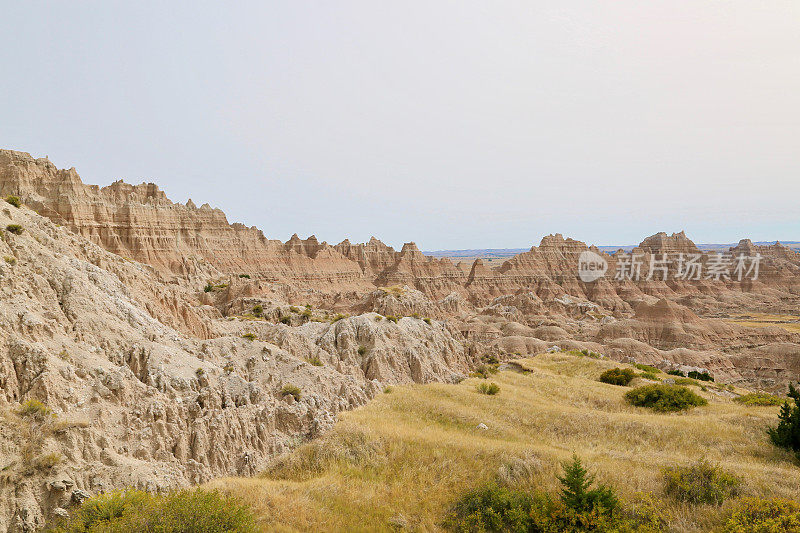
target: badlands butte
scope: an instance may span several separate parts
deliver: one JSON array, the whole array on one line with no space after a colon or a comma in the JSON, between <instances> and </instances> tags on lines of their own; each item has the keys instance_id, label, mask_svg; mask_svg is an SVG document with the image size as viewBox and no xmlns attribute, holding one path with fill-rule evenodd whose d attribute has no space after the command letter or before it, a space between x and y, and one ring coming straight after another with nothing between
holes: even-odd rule
<instances>
[{"instance_id":1,"label":"badlands butte","mask_svg":"<svg viewBox=\"0 0 800 533\"><path fill-rule=\"evenodd\" d=\"M392 384L459 381L489 355L502 361L552 350L590 350L612 360L643 363L667 370L707 370L719 381L753 389L781 391L800 375L800 254L781 245L755 246L745 238L730 252L761 257L758 279L613 280L618 257L561 235L546 235L538 245L491 268L479 258L469 265L423 255L413 242L398 251L374 238L365 244L346 241L334 245L294 236L287 242L269 239L257 228L229 222L219 208L174 203L154 184L132 185L118 181L106 187L83 184L75 169L63 170L23 152L1 150L0 155L0 196L19 196L22 205L0 202L0 228L21 225L21 234L3 229L0 244L0 421L0 531L27 531L39 528L70 505L98 492L125 487L159 490L201 483L220 476L258 474L270 460L331 428L340 412L362 406ZM683 232L646 237L633 252L643 254L647 273L649 254L702 253ZM51 433L41 434L13 414L27 399L40 401L58 417ZM589 249L606 259L610 275L590 283L578 277L578 256ZM35 468L30 465L52 453L63 458L54 468ZM281 393L288 385L302 389L301 397Z\"/></svg>"}]
</instances>

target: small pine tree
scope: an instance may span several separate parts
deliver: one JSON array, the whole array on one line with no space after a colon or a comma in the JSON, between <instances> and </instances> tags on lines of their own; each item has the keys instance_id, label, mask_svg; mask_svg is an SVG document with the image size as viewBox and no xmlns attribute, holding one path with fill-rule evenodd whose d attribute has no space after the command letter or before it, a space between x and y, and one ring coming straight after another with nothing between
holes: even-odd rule
<instances>
[{"instance_id":1,"label":"small pine tree","mask_svg":"<svg viewBox=\"0 0 800 533\"><path fill-rule=\"evenodd\" d=\"M585 513L595 511L601 514L612 514L618 505L618 501L612 489L602 484L593 489L591 487L595 480L595 476L588 473L577 456L573 454L573 461L561 464L565 475L557 477L563 486L560 496L563 504L579 513Z\"/></svg>"},{"instance_id":2,"label":"small pine tree","mask_svg":"<svg viewBox=\"0 0 800 533\"><path fill-rule=\"evenodd\" d=\"M776 446L793 451L800 461L800 391L790 383L788 396L793 400L795 405L793 407L788 400L783 405L779 414L779 422L777 427L769 428L768 432L771 440Z\"/></svg>"}]
</instances>

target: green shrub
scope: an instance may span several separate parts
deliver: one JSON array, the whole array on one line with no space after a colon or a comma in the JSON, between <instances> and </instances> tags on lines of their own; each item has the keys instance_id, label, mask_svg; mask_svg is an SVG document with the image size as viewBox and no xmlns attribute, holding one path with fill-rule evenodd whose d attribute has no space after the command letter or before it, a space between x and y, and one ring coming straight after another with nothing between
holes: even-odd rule
<instances>
[{"instance_id":1,"label":"green shrub","mask_svg":"<svg viewBox=\"0 0 800 533\"><path fill-rule=\"evenodd\" d=\"M649 372L641 372L639 375L640 378L646 379L654 381L660 381L660 379L655 373Z\"/></svg>"},{"instance_id":2,"label":"green shrub","mask_svg":"<svg viewBox=\"0 0 800 533\"><path fill-rule=\"evenodd\" d=\"M18 208L21 206L21 202L19 197L11 195L10 195L5 198L5 201L13 206Z\"/></svg>"},{"instance_id":3,"label":"green shrub","mask_svg":"<svg viewBox=\"0 0 800 533\"><path fill-rule=\"evenodd\" d=\"M304 309L300 315L300 316L306 319L310 319L312 316L312 310L309 308Z\"/></svg>"},{"instance_id":4,"label":"green shrub","mask_svg":"<svg viewBox=\"0 0 800 533\"><path fill-rule=\"evenodd\" d=\"M12 266L16 264L17 261L16 258L15 258L11 256L4 256L4 260L7 264L12 265Z\"/></svg>"},{"instance_id":5,"label":"green shrub","mask_svg":"<svg viewBox=\"0 0 800 533\"><path fill-rule=\"evenodd\" d=\"M43 420L52 415L52 411L43 403L34 399L29 399L22 403L22 405L17 409L16 413L20 416L26 418L30 418L38 420Z\"/></svg>"},{"instance_id":6,"label":"green shrub","mask_svg":"<svg viewBox=\"0 0 800 533\"><path fill-rule=\"evenodd\" d=\"M301 399L302 394L301 389L293 384L287 384L282 387L281 394L283 396L291 395L297 400Z\"/></svg>"},{"instance_id":7,"label":"green shrub","mask_svg":"<svg viewBox=\"0 0 800 533\"><path fill-rule=\"evenodd\" d=\"M21 235L23 232L23 228L21 225L15 224L10 224L5 227L7 231L16 235Z\"/></svg>"},{"instance_id":8,"label":"green shrub","mask_svg":"<svg viewBox=\"0 0 800 533\"><path fill-rule=\"evenodd\" d=\"M493 354L488 354L484 356L483 357L483 361L488 364L491 365L498 365L500 361L499 360L497 356Z\"/></svg>"},{"instance_id":9,"label":"green shrub","mask_svg":"<svg viewBox=\"0 0 800 533\"><path fill-rule=\"evenodd\" d=\"M290 306L290 312L295 313L300 313L300 309L298 307L294 306Z\"/></svg>"},{"instance_id":10,"label":"green shrub","mask_svg":"<svg viewBox=\"0 0 800 533\"><path fill-rule=\"evenodd\" d=\"M255 334L249 332L242 335L242 338L252 341L253 341L257 338Z\"/></svg>"},{"instance_id":11,"label":"green shrub","mask_svg":"<svg viewBox=\"0 0 800 533\"><path fill-rule=\"evenodd\" d=\"M734 399L734 401L750 406L772 406L781 405L786 401L778 396L763 392L757 392L742 395Z\"/></svg>"},{"instance_id":12,"label":"green shrub","mask_svg":"<svg viewBox=\"0 0 800 533\"><path fill-rule=\"evenodd\" d=\"M634 371L629 368L614 368L606 371L601 374L599 380L604 383L615 385L627 385L634 379L635 375Z\"/></svg>"},{"instance_id":13,"label":"green shrub","mask_svg":"<svg viewBox=\"0 0 800 533\"><path fill-rule=\"evenodd\" d=\"M562 502L569 508L579 513L585 513L595 511L604 514L611 514L617 509L619 502L612 488L601 484L592 489L595 480L594 476L588 474L577 455L573 455L572 461L563 463L562 467L564 471L563 476L558 477L562 487L560 495Z\"/></svg>"},{"instance_id":14,"label":"green shrub","mask_svg":"<svg viewBox=\"0 0 800 533\"><path fill-rule=\"evenodd\" d=\"M493 382L489 383L481 383L477 385L477 391L482 394L489 395L495 395L499 393L500 389L499 385Z\"/></svg>"},{"instance_id":15,"label":"green shrub","mask_svg":"<svg viewBox=\"0 0 800 533\"><path fill-rule=\"evenodd\" d=\"M246 279L251 279L251 276L248 274L239 274L239 278Z\"/></svg>"},{"instance_id":16,"label":"green shrub","mask_svg":"<svg viewBox=\"0 0 800 533\"><path fill-rule=\"evenodd\" d=\"M634 363L633 366L638 369L642 371L651 373L656 374L660 373L659 369L655 367L643 364L638 363Z\"/></svg>"},{"instance_id":17,"label":"green shrub","mask_svg":"<svg viewBox=\"0 0 800 533\"><path fill-rule=\"evenodd\" d=\"M287 316L282 316L279 320L280 323L287 325L291 325L292 321L291 320L291 316Z\"/></svg>"},{"instance_id":18,"label":"green shrub","mask_svg":"<svg viewBox=\"0 0 800 533\"><path fill-rule=\"evenodd\" d=\"M714 378L706 371L700 372L692 370L688 372L687 377L689 378L696 379L702 381L715 382Z\"/></svg>"},{"instance_id":19,"label":"green shrub","mask_svg":"<svg viewBox=\"0 0 800 533\"><path fill-rule=\"evenodd\" d=\"M61 533L121 533L126 532L145 533L149 532L170 533L221 533L225 532L242 533L256 531L255 522L250 511L237 500L214 491L196 490L180 490L164 495L155 495L135 490L111 492L88 499L68 518L55 527L54 531Z\"/></svg>"},{"instance_id":20,"label":"green shrub","mask_svg":"<svg viewBox=\"0 0 800 533\"><path fill-rule=\"evenodd\" d=\"M324 365L319 356L315 356L307 360L311 365L319 367L324 366Z\"/></svg>"},{"instance_id":21,"label":"green shrub","mask_svg":"<svg viewBox=\"0 0 800 533\"><path fill-rule=\"evenodd\" d=\"M211 283L207 283L204 287L203 291L207 293L212 291L213 290L213 286Z\"/></svg>"},{"instance_id":22,"label":"green shrub","mask_svg":"<svg viewBox=\"0 0 800 533\"><path fill-rule=\"evenodd\" d=\"M334 323L346 318L348 318L348 316L344 314L340 313L338 313L331 319L331 323Z\"/></svg>"},{"instance_id":23,"label":"green shrub","mask_svg":"<svg viewBox=\"0 0 800 533\"><path fill-rule=\"evenodd\" d=\"M794 407L787 400L783 405L779 414L779 423L776 427L768 429L768 433L772 442L777 446L794 452L800 461L800 392L790 382L789 387L788 397L794 401Z\"/></svg>"},{"instance_id":24,"label":"green shrub","mask_svg":"<svg viewBox=\"0 0 800 533\"><path fill-rule=\"evenodd\" d=\"M735 509L727 521L724 529L725 533L800 533L800 503L783 499L753 499L745 500Z\"/></svg>"},{"instance_id":25,"label":"green shrub","mask_svg":"<svg viewBox=\"0 0 800 533\"><path fill-rule=\"evenodd\" d=\"M658 384L652 384L636 388L627 392L625 396L629 403L636 406L647 407L659 412L671 412L683 410L695 406L707 405L707 401L688 389L684 387L674 385Z\"/></svg>"},{"instance_id":26,"label":"green shrub","mask_svg":"<svg viewBox=\"0 0 800 533\"><path fill-rule=\"evenodd\" d=\"M727 499L738 494L742 479L703 459L690 466L671 467L661 470L664 477L664 489L666 494L678 500L694 504L713 504L720 505Z\"/></svg>"},{"instance_id":27,"label":"green shrub","mask_svg":"<svg viewBox=\"0 0 800 533\"><path fill-rule=\"evenodd\" d=\"M564 464L564 475L559 478L563 487L559 498L555 499L549 494L542 492L529 493L522 490L490 484L469 492L452 507L443 525L448 529L459 532L492 532L547 533L566 532L575 533L585 531L607 532L658 531L657 527L638 528L638 523L620 516L618 501L612 489L602 485L592 489L593 477L588 474L576 457L571 463Z\"/></svg>"},{"instance_id":28,"label":"green shrub","mask_svg":"<svg viewBox=\"0 0 800 533\"><path fill-rule=\"evenodd\" d=\"M252 314L256 317L260 317L259 318L263 316L263 306L259 304L254 306L252 310Z\"/></svg>"},{"instance_id":29,"label":"green shrub","mask_svg":"<svg viewBox=\"0 0 800 533\"><path fill-rule=\"evenodd\" d=\"M531 520L532 508L541 502L534 503L534 498L522 491L493 485L489 485L466 494L462 499L455 504L445 522L445 527L450 530L461 532L517 532L538 531L531 528Z\"/></svg>"},{"instance_id":30,"label":"green shrub","mask_svg":"<svg viewBox=\"0 0 800 533\"><path fill-rule=\"evenodd\" d=\"M431 325L431 319L427 317L426 317L422 319L426 324Z\"/></svg>"},{"instance_id":31,"label":"green shrub","mask_svg":"<svg viewBox=\"0 0 800 533\"><path fill-rule=\"evenodd\" d=\"M682 377L686 377L686 373L685 375L682 371L675 369L665 372L669 375L677 376Z\"/></svg>"},{"instance_id":32,"label":"green shrub","mask_svg":"<svg viewBox=\"0 0 800 533\"><path fill-rule=\"evenodd\" d=\"M496 373L498 370L496 366L486 364L482 364L477 367L473 373L474 376L479 378L486 379L492 374Z\"/></svg>"},{"instance_id":33,"label":"green shrub","mask_svg":"<svg viewBox=\"0 0 800 533\"><path fill-rule=\"evenodd\" d=\"M385 319L394 323L397 323L399 319L398 317L392 315L388 315L384 318L387 318Z\"/></svg>"},{"instance_id":34,"label":"green shrub","mask_svg":"<svg viewBox=\"0 0 800 533\"><path fill-rule=\"evenodd\" d=\"M365 355L367 353L367 349L365 346L361 345L360 345L357 350L358 355L361 356Z\"/></svg>"}]
</instances>

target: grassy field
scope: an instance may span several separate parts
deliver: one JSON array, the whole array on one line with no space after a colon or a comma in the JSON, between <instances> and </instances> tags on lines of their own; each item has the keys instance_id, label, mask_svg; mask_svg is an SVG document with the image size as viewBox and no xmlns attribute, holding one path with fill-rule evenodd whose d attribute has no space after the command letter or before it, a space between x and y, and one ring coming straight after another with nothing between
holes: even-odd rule
<instances>
[{"instance_id":1,"label":"grassy field","mask_svg":"<svg viewBox=\"0 0 800 533\"><path fill-rule=\"evenodd\" d=\"M501 371L489 379L501 385L500 393L492 397L475 392L480 379L469 378L458 385L431 384L397 387L360 409L343 414L336 427L323 438L303 445L277 462L261 478L217 480L210 485L236 495L252 506L266 531L438 531L450 506L466 491L490 481L555 491L561 463L577 453L600 481L615 486L623 501L631 507L642 491L655 494L668 518L670 531L709 531L721 524L734 501L721 506L680 504L663 495L662 468L708 459L744 479L742 496L795 498L800 492L800 470L790 455L770 445L764 428L775 423L778 407L747 407L731 401L730 394L706 384L707 392L691 386L710 403L679 414L660 414L627 405L622 397L629 388L598 383L600 372L619 364L558 352L520 361L529 372ZM476 429L483 422L489 429ZM630 386L643 384L638 378Z\"/></svg>"},{"instance_id":2,"label":"grassy field","mask_svg":"<svg viewBox=\"0 0 800 533\"><path fill-rule=\"evenodd\" d=\"M800 333L800 316L792 315L769 314L763 313L750 313L744 314L734 315L727 320L745 326L756 327L777 326L781 327L791 332Z\"/></svg>"}]
</instances>

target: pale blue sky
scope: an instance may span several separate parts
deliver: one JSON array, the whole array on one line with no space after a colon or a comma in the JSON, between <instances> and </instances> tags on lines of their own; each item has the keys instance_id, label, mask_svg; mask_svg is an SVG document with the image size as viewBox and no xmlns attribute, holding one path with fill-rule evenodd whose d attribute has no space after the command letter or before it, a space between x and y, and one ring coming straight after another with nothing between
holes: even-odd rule
<instances>
[{"instance_id":1,"label":"pale blue sky","mask_svg":"<svg viewBox=\"0 0 800 533\"><path fill-rule=\"evenodd\" d=\"M422 249L527 247L553 231L598 244L634 243L657 231L685 231L698 242L729 242L740 238L800 240L800 3L787 1L441 2L97 2L0 2L0 146L48 156L58 167L76 167L85 182L105 185L116 179L157 182L174 201L208 202L225 210L230 220L258 226L271 238L287 239L293 232L331 242L367 240L373 234L395 246L414 239Z\"/></svg>"}]
</instances>

